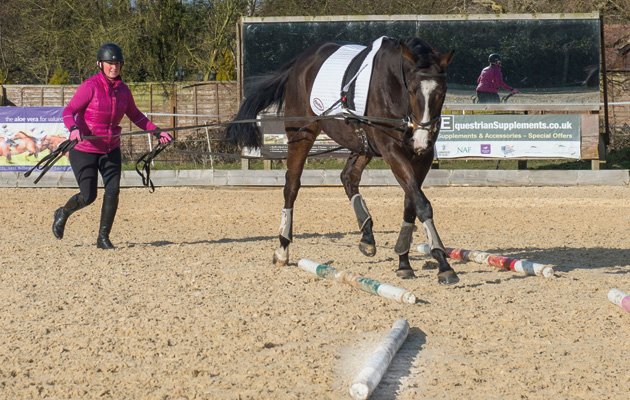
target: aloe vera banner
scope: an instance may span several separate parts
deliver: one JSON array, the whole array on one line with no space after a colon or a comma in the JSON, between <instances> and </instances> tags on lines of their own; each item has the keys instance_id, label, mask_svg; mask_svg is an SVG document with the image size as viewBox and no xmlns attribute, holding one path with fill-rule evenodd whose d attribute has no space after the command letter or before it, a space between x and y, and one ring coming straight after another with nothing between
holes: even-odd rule
<instances>
[{"instance_id":1,"label":"aloe vera banner","mask_svg":"<svg viewBox=\"0 0 630 400\"><path fill-rule=\"evenodd\" d=\"M55 149L61 143L67 139L68 132L62 121L62 115L63 107L0 107L0 171L27 171L41 159ZM70 168L68 159L65 155L52 169L57 170L66 170Z\"/></svg>"}]
</instances>

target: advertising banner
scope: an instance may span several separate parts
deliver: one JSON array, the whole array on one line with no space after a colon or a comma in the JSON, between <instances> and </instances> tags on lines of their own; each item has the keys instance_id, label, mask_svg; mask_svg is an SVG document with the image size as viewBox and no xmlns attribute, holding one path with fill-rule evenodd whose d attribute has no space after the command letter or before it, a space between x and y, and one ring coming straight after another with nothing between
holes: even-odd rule
<instances>
[{"instance_id":1,"label":"advertising banner","mask_svg":"<svg viewBox=\"0 0 630 400\"><path fill-rule=\"evenodd\" d=\"M581 120L579 115L548 115L443 115L439 137L436 144L436 159L481 157L488 158L561 158L580 159L580 126Z\"/></svg>"},{"instance_id":2,"label":"advertising banner","mask_svg":"<svg viewBox=\"0 0 630 400\"><path fill-rule=\"evenodd\" d=\"M61 143L66 140L69 134L62 121L62 115L63 107L0 107L0 171L27 171L41 159L55 149ZM67 156L63 156L50 170L70 170L69 162Z\"/></svg>"},{"instance_id":3,"label":"advertising banner","mask_svg":"<svg viewBox=\"0 0 630 400\"><path fill-rule=\"evenodd\" d=\"M348 149L342 148L325 134L320 134L309 151L309 157L335 157L346 158L351 154ZM286 134L282 133L276 134L263 134L263 144L260 156L267 159L273 159L286 158L288 149Z\"/></svg>"},{"instance_id":4,"label":"advertising banner","mask_svg":"<svg viewBox=\"0 0 630 400\"><path fill-rule=\"evenodd\" d=\"M576 114L547 114L545 115L442 115L440 134L436 143L436 159L472 158L554 158L581 159L581 116ZM287 156L287 140L281 120L260 124L263 139L262 158L281 158ZM309 154L311 156L319 155L346 158L349 154L348 149L342 149L326 135L322 134L318 137Z\"/></svg>"},{"instance_id":5,"label":"advertising banner","mask_svg":"<svg viewBox=\"0 0 630 400\"><path fill-rule=\"evenodd\" d=\"M284 128L284 121L276 117L283 117L272 114L258 114L261 121L258 126L263 139L263 144L260 154L255 155L268 159L286 158L287 154L287 139ZM350 155L349 150L342 148L325 134L320 134L313 145L309 153L309 157L315 157L319 156L326 157L339 157L344 158Z\"/></svg>"}]
</instances>

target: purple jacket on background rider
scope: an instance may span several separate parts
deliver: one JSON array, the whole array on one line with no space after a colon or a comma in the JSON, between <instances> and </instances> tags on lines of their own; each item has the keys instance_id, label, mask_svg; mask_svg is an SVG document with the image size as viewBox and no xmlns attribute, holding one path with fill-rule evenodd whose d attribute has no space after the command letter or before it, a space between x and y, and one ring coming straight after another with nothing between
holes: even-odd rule
<instances>
[{"instance_id":1,"label":"purple jacket on background rider","mask_svg":"<svg viewBox=\"0 0 630 400\"><path fill-rule=\"evenodd\" d=\"M509 91L514 89L508 85L503 81L503 77L500 65L495 64L491 64L483 69L477 80L478 85L476 88L476 92L493 93L497 94L501 87Z\"/></svg>"},{"instance_id":2,"label":"purple jacket on background rider","mask_svg":"<svg viewBox=\"0 0 630 400\"><path fill-rule=\"evenodd\" d=\"M89 153L105 154L109 153L120 146L120 136L121 128L119 124L125 114L136 126L143 130L152 130L158 128L137 108L132 94L130 90L120 77L111 82L105 77L103 73L99 72L84 81L77 89L74 95L63 111L63 122L69 131L76 125L83 136L95 136L103 137L95 140L82 140L75 146L76 150Z\"/></svg>"}]
</instances>

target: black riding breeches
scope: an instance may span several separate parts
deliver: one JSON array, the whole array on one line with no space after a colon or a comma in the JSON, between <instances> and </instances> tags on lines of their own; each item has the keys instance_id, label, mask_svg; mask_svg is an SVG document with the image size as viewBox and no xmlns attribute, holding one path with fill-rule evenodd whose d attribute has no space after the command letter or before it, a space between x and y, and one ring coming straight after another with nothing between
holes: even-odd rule
<instances>
[{"instance_id":1,"label":"black riding breeches","mask_svg":"<svg viewBox=\"0 0 630 400\"><path fill-rule=\"evenodd\" d=\"M88 153L72 149L69 153L69 157L71 166L79 187L84 206L93 203L97 197L98 177L98 173L100 172L103 182L106 197L118 197L120 189L120 184L122 159L120 149L118 148L107 154L102 154Z\"/></svg>"},{"instance_id":2,"label":"black riding breeches","mask_svg":"<svg viewBox=\"0 0 630 400\"><path fill-rule=\"evenodd\" d=\"M478 103L500 103L500 96L496 93L481 92L477 92L477 95Z\"/></svg>"}]
</instances>

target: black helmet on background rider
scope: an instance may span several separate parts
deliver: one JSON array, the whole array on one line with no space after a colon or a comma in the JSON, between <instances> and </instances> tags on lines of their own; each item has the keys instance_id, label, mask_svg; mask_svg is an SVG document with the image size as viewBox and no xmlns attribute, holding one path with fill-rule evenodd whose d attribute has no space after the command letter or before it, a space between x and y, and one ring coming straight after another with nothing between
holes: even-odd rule
<instances>
[{"instance_id":1,"label":"black helmet on background rider","mask_svg":"<svg viewBox=\"0 0 630 400\"><path fill-rule=\"evenodd\" d=\"M97 61L119 62L123 63L124 61L122 50L119 46L113 43L106 43L99 48L97 52Z\"/></svg>"},{"instance_id":2,"label":"black helmet on background rider","mask_svg":"<svg viewBox=\"0 0 630 400\"><path fill-rule=\"evenodd\" d=\"M502 60L500 55L496 53L493 53L489 55L488 60L491 63L495 63Z\"/></svg>"}]
</instances>

